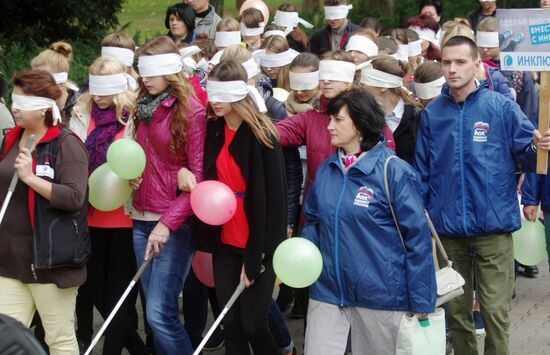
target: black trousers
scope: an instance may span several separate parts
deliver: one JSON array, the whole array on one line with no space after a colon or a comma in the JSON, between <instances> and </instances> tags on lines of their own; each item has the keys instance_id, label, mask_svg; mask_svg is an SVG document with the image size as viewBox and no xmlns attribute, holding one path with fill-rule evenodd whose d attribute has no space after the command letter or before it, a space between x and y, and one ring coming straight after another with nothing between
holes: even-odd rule
<instances>
[{"instance_id":1,"label":"black trousers","mask_svg":"<svg viewBox=\"0 0 550 355\"><path fill-rule=\"evenodd\" d=\"M136 259L134 253L132 228L90 228L93 256L88 265L88 282L93 296L93 303L105 320L107 318L129 284L136 271ZM136 329L136 323L132 316L135 311L135 304L138 290L135 286L131 293L122 305L106 331L103 351L103 355L120 355L124 346L132 354L140 354L145 353L145 346Z\"/></svg>"},{"instance_id":2,"label":"black trousers","mask_svg":"<svg viewBox=\"0 0 550 355\"><path fill-rule=\"evenodd\" d=\"M266 257L264 261L265 271L255 280L253 285L243 292L226 315L223 321L227 355L250 355L249 342L255 354L270 355L279 355L280 352L270 331L268 323L269 308L272 301L272 295L275 278L271 257ZM216 294L221 308L225 305L239 284L243 260L242 255L220 252L213 255L213 266Z\"/></svg>"}]
</instances>

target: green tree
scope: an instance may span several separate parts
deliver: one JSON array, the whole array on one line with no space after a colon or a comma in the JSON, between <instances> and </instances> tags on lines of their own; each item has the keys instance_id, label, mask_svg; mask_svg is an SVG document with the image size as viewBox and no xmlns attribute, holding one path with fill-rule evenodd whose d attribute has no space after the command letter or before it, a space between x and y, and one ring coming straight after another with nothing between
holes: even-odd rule
<instances>
[{"instance_id":1,"label":"green tree","mask_svg":"<svg viewBox=\"0 0 550 355\"><path fill-rule=\"evenodd\" d=\"M16 41L24 44L32 42L41 45L60 39L72 40L77 39L97 41L108 31L116 27L118 23L117 14L121 9L124 0L96 0L92 1L72 0L52 0L48 1L28 0L19 0L15 1L0 1L0 12L2 16L0 23L0 40L5 43Z\"/></svg>"}]
</instances>

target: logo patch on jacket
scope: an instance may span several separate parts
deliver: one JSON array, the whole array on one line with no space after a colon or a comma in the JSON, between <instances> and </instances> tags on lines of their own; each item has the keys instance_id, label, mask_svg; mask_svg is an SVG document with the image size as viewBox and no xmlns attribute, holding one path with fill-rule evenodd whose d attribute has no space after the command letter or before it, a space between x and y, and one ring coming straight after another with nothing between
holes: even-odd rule
<instances>
[{"instance_id":1,"label":"logo patch on jacket","mask_svg":"<svg viewBox=\"0 0 550 355\"><path fill-rule=\"evenodd\" d=\"M473 127L473 141L476 142L487 142L488 133L490 128L489 124L481 121L480 122L476 122Z\"/></svg>"},{"instance_id":2,"label":"logo patch on jacket","mask_svg":"<svg viewBox=\"0 0 550 355\"><path fill-rule=\"evenodd\" d=\"M374 197L374 193L373 190L365 186L363 186L358 189L354 202L354 205L364 207L368 207L370 202Z\"/></svg>"}]
</instances>

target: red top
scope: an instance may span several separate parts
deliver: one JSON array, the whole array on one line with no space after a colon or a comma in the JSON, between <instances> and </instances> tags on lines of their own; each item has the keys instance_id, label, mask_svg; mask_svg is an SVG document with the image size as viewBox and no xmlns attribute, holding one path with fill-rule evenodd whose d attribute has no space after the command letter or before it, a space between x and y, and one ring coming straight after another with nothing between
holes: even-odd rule
<instances>
[{"instance_id":1,"label":"red top","mask_svg":"<svg viewBox=\"0 0 550 355\"><path fill-rule=\"evenodd\" d=\"M88 209L88 224L90 227L101 228L132 228L133 224L131 218L125 214L124 205L115 210L107 212L96 209L90 205ZM90 121L88 129L88 135L97 127L92 117ZM124 137L124 129L121 129L115 136L115 141Z\"/></svg>"},{"instance_id":2,"label":"red top","mask_svg":"<svg viewBox=\"0 0 550 355\"><path fill-rule=\"evenodd\" d=\"M241 248L245 248L248 239L249 229L247 220L244 209L244 195L246 188L245 182L242 176L240 169L229 152L228 148L234 137L236 132L225 125L224 130L225 139L224 144L216 160L216 164L218 181L225 183L230 189L236 193L237 197L237 207L236 212L233 218L222 226L221 239L222 243Z\"/></svg>"}]
</instances>

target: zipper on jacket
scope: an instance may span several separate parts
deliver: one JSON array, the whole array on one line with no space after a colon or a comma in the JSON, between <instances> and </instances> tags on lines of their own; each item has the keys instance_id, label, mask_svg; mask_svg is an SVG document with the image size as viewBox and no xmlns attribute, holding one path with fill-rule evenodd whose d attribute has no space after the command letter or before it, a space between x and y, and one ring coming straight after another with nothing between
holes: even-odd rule
<instances>
[{"instance_id":1,"label":"zipper on jacket","mask_svg":"<svg viewBox=\"0 0 550 355\"><path fill-rule=\"evenodd\" d=\"M35 268L34 264L31 264L31 271L34 279L37 280L37 277Z\"/></svg>"},{"instance_id":2,"label":"zipper on jacket","mask_svg":"<svg viewBox=\"0 0 550 355\"><path fill-rule=\"evenodd\" d=\"M463 151L464 149L463 145L464 137L463 138L464 130L464 111L466 104L466 99L461 107L457 102L457 106L459 107L460 113L459 120L460 118L459 133L459 150L460 168L461 190L462 217L462 223L465 235L467 234L466 219L466 212L465 189L464 161L464 155Z\"/></svg>"},{"instance_id":3,"label":"zipper on jacket","mask_svg":"<svg viewBox=\"0 0 550 355\"><path fill-rule=\"evenodd\" d=\"M348 178L348 174L344 174L344 181L342 189L339 197L337 202L335 214L334 231L334 238L335 250L334 254L336 275L339 291L339 306L342 307L344 306L343 294L341 278L340 274L339 255L339 220L340 208L343 197L346 189Z\"/></svg>"}]
</instances>

